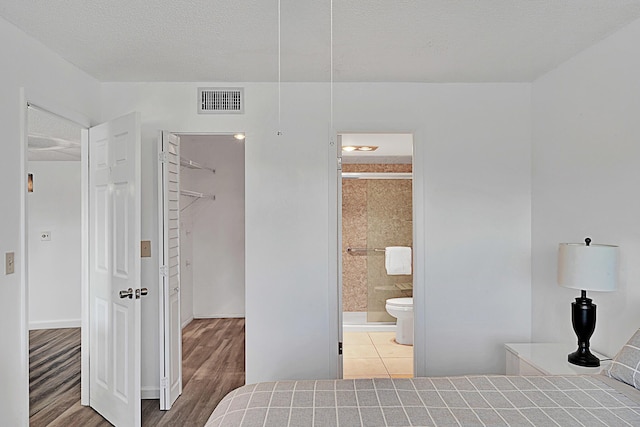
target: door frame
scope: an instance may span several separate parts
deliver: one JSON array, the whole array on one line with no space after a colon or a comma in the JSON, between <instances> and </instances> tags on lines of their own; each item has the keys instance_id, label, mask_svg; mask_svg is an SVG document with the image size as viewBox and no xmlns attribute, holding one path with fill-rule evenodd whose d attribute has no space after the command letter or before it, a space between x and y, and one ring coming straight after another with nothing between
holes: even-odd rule
<instances>
[{"instance_id":1,"label":"door frame","mask_svg":"<svg viewBox=\"0 0 640 427\"><path fill-rule=\"evenodd\" d=\"M88 130L90 126L90 119L83 114L64 107L21 88L20 93L20 156L20 236L19 269L21 277L20 284L20 306L22 314L20 325L20 330L23 340L21 347L22 358L24 362L23 385L21 392L26 406L26 421L28 425L29 413L29 294L28 268L29 264L28 253L28 210L27 187L28 161L28 110L30 106L72 122L82 128L81 143L81 281L81 405L89 405L89 393L88 382L89 378L88 365L89 361L88 296L88 218Z\"/></svg>"},{"instance_id":2,"label":"door frame","mask_svg":"<svg viewBox=\"0 0 640 427\"><path fill-rule=\"evenodd\" d=\"M199 131L189 130L185 131L179 130L171 130L165 127L157 128L157 131L160 139L163 138L164 133L176 135L179 138L190 136L233 136L239 134L243 134L246 138L250 137L247 131L218 131L208 130ZM160 245L162 238L161 221L158 222L158 237L156 247ZM156 270L157 278L157 283L159 283L161 289L163 278L158 267ZM158 198L161 191L162 184L159 180L156 184L157 188ZM246 145L245 146L243 162L245 169L245 179L246 177ZM161 362L158 367L159 368L160 378L162 381L162 374L160 373L164 368ZM160 351L163 351L163 339L159 337ZM246 303L246 276L245 278L244 286L245 290L245 305ZM159 152L157 141L156 144L156 160ZM180 298L182 298L182 280L180 286ZM182 325L182 321L180 317L180 325L181 331L186 325ZM160 162L156 162L156 167L160 168ZM180 252L180 263L182 263L182 252ZM183 365L184 361L181 356L180 364ZM157 212L158 217L162 216L162 212ZM246 144L246 140L244 138L241 143ZM159 319L159 324L162 324L162 318ZM157 169L154 177L158 177ZM244 215L246 221L246 207L245 209ZM246 275L246 261L245 263L245 277ZM245 352L245 366L246 364L246 350ZM160 393L162 393L162 387L160 387ZM182 390L184 386L184 382L182 383ZM246 201L246 191L245 193L245 203ZM246 233L246 223L245 225L245 235ZM182 245L182 240L180 240L180 245ZM160 314L162 314L162 310L160 309ZM245 251L246 249L246 240L245 243ZM160 249L158 249L158 253L160 253ZM162 333L162 329L158 332ZM181 230L179 227L179 234ZM246 309L245 311L245 318L246 316Z\"/></svg>"},{"instance_id":3,"label":"door frame","mask_svg":"<svg viewBox=\"0 0 640 427\"><path fill-rule=\"evenodd\" d=\"M334 145L328 143L329 193L329 267L329 289L333 289L329 307L330 311L331 343L330 354L333 361L332 365L334 378L342 378L342 359L335 350L334 343L341 342L342 336L342 280L337 276L342 270L341 248L342 244L342 234L338 227L340 222L337 216L342 202L338 197L337 176L339 150L337 135L358 133L389 134L404 133L413 135L412 195L413 203L413 255L414 345L414 377L427 376L426 333L426 282L424 257L426 252L424 178L424 154L419 142L426 139L422 133L411 126L390 124L386 125L370 125L338 123L332 141L337 141Z\"/></svg>"}]
</instances>

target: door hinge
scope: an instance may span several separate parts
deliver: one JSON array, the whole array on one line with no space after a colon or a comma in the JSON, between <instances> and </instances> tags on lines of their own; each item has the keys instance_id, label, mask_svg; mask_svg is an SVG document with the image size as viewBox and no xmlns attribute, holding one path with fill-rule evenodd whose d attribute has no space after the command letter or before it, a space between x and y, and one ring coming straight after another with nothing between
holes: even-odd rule
<instances>
[{"instance_id":1,"label":"door hinge","mask_svg":"<svg viewBox=\"0 0 640 427\"><path fill-rule=\"evenodd\" d=\"M337 170L341 171L342 169L342 157L338 157L337 160Z\"/></svg>"},{"instance_id":2,"label":"door hinge","mask_svg":"<svg viewBox=\"0 0 640 427\"><path fill-rule=\"evenodd\" d=\"M338 342L338 354L341 355L343 354L343 344L342 342Z\"/></svg>"},{"instance_id":3,"label":"door hinge","mask_svg":"<svg viewBox=\"0 0 640 427\"><path fill-rule=\"evenodd\" d=\"M166 377L162 377L160 381L161 388L165 388L166 389L168 385L168 378Z\"/></svg>"},{"instance_id":4,"label":"door hinge","mask_svg":"<svg viewBox=\"0 0 640 427\"><path fill-rule=\"evenodd\" d=\"M160 152L158 158L159 156L159 161L162 163L166 163L167 159L167 153L165 152Z\"/></svg>"},{"instance_id":5,"label":"door hinge","mask_svg":"<svg viewBox=\"0 0 640 427\"><path fill-rule=\"evenodd\" d=\"M162 266L158 269L160 270L160 275L166 277L168 274L168 270L167 266Z\"/></svg>"}]
</instances>

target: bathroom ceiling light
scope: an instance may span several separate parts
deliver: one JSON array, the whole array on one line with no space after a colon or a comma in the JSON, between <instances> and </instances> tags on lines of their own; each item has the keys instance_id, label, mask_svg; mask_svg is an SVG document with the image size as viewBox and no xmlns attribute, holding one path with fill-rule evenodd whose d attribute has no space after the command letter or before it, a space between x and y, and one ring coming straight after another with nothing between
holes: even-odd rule
<instances>
[{"instance_id":1,"label":"bathroom ceiling light","mask_svg":"<svg viewBox=\"0 0 640 427\"><path fill-rule=\"evenodd\" d=\"M244 140L246 137L247 136L243 133L237 133L233 135L235 139L240 140Z\"/></svg>"},{"instance_id":2,"label":"bathroom ceiling light","mask_svg":"<svg viewBox=\"0 0 640 427\"><path fill-rule=\"evenodd\" d=\"M347 152L358 151L362 151L366 152L370 151L374 151L378 149L378 146L345 146L341 148L343 149L342 150Z\"/></svg>"}]
</instances>

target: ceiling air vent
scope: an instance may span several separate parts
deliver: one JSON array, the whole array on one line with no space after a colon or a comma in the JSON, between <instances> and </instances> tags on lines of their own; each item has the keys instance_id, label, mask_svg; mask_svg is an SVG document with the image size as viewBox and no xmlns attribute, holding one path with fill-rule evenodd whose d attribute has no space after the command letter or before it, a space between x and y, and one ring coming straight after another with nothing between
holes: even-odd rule
<instances>
[{"instance_id":1,"label":"ceiling air vent","mask_svg":"<svg viewBox=\"0 0 640 427\"><path fill-rule=\"evenodd\" d=\"M220 114L240 114L244 113L244 92L243 88L198 88L198 113L201 114L215 113Z\"/></svg>"}]
</instances>

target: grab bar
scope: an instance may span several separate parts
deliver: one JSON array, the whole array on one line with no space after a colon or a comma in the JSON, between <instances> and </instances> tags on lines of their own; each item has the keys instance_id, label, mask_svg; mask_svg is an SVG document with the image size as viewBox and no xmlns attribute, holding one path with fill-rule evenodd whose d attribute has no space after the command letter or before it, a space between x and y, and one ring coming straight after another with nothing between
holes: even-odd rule
<instances>
[{"instance_id":1,"label":"grab bar","mask_svg":"<svg viewBox=\"0 0 640 427\"><path fill-rule=\"evenodd\" d=\"M378 252L385 252L385 248L353 248L349 247L346 249L347 253L352 254L360 252L371 252L369 251Z\"/></svg>"}]
</instances>

